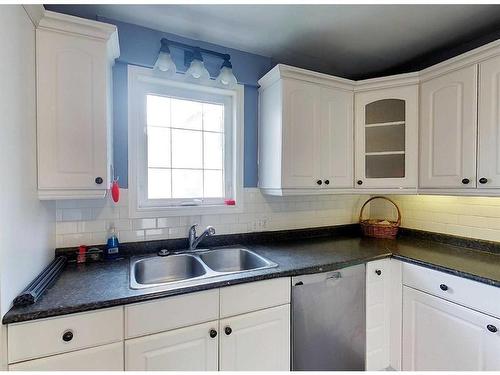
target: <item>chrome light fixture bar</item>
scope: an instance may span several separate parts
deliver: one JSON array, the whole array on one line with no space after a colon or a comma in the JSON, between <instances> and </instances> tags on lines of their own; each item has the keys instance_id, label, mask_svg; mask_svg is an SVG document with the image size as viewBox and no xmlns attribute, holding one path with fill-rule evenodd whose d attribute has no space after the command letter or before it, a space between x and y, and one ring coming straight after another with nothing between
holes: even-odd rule
<instances>
[{"instance_id":1,"label":"chrome light fixture bar","mask_svg":"<svg viewBox=\"0 0 500 375\"><path fill-rule=\"evenodd\" d=\"M186 44L162 38L159 54L154 67L169 74L176 72L176 67L170 55L170 47L175 47L184 50L184 64L187 69L185 73L188 78L202 82L210 80L210 75L204 64L203 55L208 55L223 59L219 74L215 80L220 86L231 88L236 85L237 80L232 71L232 65L230 61L230 55L209 50L198 47L194 47Z\"/></svg>"}]
</instances>

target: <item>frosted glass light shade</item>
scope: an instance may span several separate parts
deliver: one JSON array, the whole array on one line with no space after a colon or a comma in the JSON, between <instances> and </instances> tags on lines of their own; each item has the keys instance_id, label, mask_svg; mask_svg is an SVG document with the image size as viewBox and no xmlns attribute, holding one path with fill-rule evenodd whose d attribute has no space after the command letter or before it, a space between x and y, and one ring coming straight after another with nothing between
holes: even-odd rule
<instances>
[{"instance_id":1,"label":"frosted glass light shade","mask_svg":"<svg viewBox=\"0 0 500 375\"><path fill-rule=\"evenodd\" d=\"M195 59L191 62L190 66L186 72L186 75L193 78L203 80L208 80L210 77L208 70L205 67L203 61L202 61Z\"/></svg>"},{"instance_id":2,"label":"frosted glass light shade","mask_svg":"<svg viewBox=\"0 0 500 375\"><path fill-rule=\"evenodd\" d=\"M160 71L167 72L170 74L172 74L176 72L176 66L171 57L170 53L162 52L160 52L157 60L155 64L155 68L159 69Z\"/></svg>"},{"instance_id":3,"label":"frosted glass light shade","mask_svg":"<svg viewBox=\"0 0 500 375\"><path fill-rule=\"evenodd\" d=\"M233 88L236 84L237 80L233 73L231 68L224 66L221 69L219 74L216 80L218 83L224 86L229 88Z\"/></svg>"}]
</instances>

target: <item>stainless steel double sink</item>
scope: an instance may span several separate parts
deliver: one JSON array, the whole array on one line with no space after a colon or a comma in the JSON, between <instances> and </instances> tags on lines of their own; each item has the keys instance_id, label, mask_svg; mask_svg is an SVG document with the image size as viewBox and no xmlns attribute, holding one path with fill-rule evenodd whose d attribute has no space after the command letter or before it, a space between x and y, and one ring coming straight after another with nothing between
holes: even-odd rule
<instances>
[{"instance_id":1,"label":"stainless steel double sink","mask_svg":"<svg viewBox=\"0 0 500 375\"><path fill-rule=\"evenodd\" d=\"M214 278L236 273L253 271L276 267L276 264L250 250L244 248L234 247L233 248L203 249L187 252L178 252L171 255L137 258L132 258L130 265L130 285L132 289L156 288L167 289L190 286L203 283L207 280L213 281Z\"/></svg>"}]
</instances>

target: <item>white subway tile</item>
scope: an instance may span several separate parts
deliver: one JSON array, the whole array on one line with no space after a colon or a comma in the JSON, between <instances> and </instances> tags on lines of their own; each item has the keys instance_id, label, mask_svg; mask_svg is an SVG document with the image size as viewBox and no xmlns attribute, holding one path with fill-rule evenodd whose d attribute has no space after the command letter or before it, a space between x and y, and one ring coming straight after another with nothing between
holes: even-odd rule
<instances>
[{"instance_id":1,"label":"white subway tile","mask_svg":"<svg viewBox=\"0 0 500 375\"><path fill-rule=\"evenodd\" d=\"M156 219L154 218L143 218L141 219L134 219L133 222L133 228L136 229L149 229L156 228Z\"/></svg>"}]
</instances>

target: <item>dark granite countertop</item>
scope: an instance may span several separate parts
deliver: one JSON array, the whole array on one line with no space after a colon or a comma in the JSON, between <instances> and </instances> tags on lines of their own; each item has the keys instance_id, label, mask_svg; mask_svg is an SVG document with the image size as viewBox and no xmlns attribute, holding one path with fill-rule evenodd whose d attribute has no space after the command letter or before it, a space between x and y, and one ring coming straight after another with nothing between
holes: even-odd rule
<instances>
[{"instance_id":1,"label":"dark granite countertop","mask_svg":"<svg viewBox=\"0 0 500 375\"><path fill-rule=\"evenodd\" d=\"M396 240L379 240L349 235L287 240L279 240L275 242L252 243L238 242L242 245L277 263L278 267L265 270L228 275L214 282L209 279L202 285L165 291L154 289L133 290L129 286L129 259L105 263L97 263L79 266L73 264L68 266L57 281L37 303L28 307L11 309L3 318L3 323L6 324L120 305L191 292L271 278L329 271L352 265L393 256L398 259L414 263L495 286L500 288L500 254L491 253L417 238L403 238Z\"/></svg>"}]
</instances>

